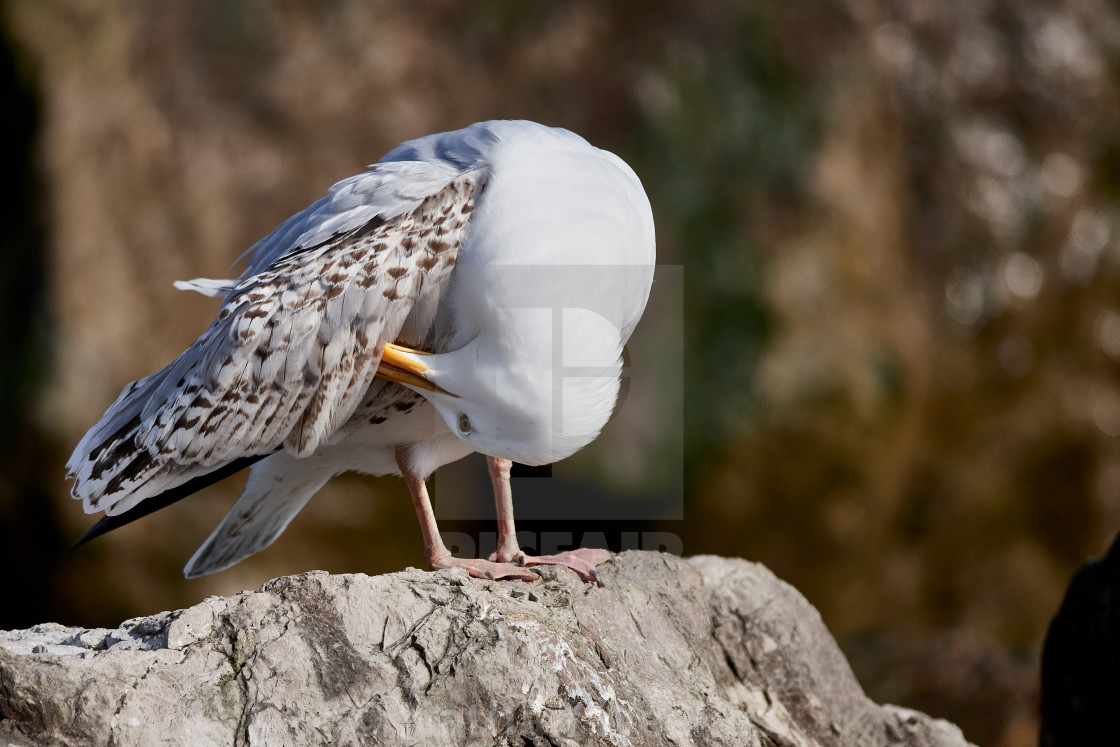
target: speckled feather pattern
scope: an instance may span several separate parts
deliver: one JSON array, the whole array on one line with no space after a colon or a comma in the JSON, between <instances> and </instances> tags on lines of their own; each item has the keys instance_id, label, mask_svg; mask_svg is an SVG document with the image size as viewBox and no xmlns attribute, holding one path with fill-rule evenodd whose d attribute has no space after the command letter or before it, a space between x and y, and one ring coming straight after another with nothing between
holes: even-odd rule
<instances>
[{"instance_id":1,"label":"speckled feather pattern","mask_svg":"<svg viewBox=\"0 0 1120 747\"><path fill-rule=\"evenodd\" d=\"M87 511L121 512L149 497L241 456L268 453L282 447L296 457L308 456L356 415L370 423L410 408L421 397L397 385L371 387L384 344L396 341L410 314L427 295L440 293L452 269L485 172L475 170L441 181L422 171L438 188L411 210L387 219L378 213L311 246L294 246L256 274L248 274L229 292L215 321L179 358L162 371L129 385L75 452L68 467L74 480L72 494L84 500Z\"/></svg>"}]
</instances>

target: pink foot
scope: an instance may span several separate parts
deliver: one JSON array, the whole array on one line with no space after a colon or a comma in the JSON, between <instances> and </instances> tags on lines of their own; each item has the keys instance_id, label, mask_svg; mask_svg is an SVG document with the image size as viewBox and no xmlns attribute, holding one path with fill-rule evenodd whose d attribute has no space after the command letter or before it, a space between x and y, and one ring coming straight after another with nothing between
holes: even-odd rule
<instances>
[{"instance_id":1,"label":"pink foot","mask_svg":"<svg viewBox=\"0 0 1120 747\"><path fill-rule=\"evenodd\" d=\"M601 586L600 578L595 566L605 562L611 559L611 554L605 550L593 548L581 548L552 555L538 556L532 556L522 553L516 562L527 568L535 566L552 565L564 566L573 570L585 581L593 581Z\"/></svg>"},{"instance_id":2,"label":"pink foot","mask_svg":"<svg viewBox=\"0 0 1120 747\"><path fill-rule=\"evenodd\" d=\"M465 569L472 577L491 580L508 579L516 579L534 581L539 579L539 575L524 567L510 563L495 562L479 559L462 559L449 555L432 561L429 571L456 567Z\"/></svg>"}]
</instances>

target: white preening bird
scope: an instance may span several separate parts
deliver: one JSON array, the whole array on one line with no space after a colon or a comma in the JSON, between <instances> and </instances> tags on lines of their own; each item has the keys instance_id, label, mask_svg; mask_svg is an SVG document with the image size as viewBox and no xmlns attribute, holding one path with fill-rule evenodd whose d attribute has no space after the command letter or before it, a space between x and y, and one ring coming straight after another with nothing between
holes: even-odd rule
<instances>
[{"instance_id":1,"label":"white preening bird","mask_svg":"<svg viewBox=\"0 0 1120 747\"><path fill-rule=\"evenodd\" d=\"M166 368L129 385L78 445L67 464L74 497L105 517L78 543L153 511L251 464L251 475L232 510L184 568L188 578L219 571L270 545L327 479L346 471L403 475L418 513L428 569L462 566L479 578L536 578L528 566L555 562L591 579L606 552L586 549L533 559L517 547L509 480L510 460L536 465L562 460L594 440L611 415L619 390L622 348L646 306L656 260L651 207L637 176L622 160L569 132L525 121L492 121L403 143L366 172L335 184L326 196L292 217L253 247L245 273L237 280L196 279L175 285L224 299L217 317L199 338ZM491 560L454 558L440 538L424 482L436 468L475 451L487 456L498 515L498 548Z\"/></svg>"}]
</instances>

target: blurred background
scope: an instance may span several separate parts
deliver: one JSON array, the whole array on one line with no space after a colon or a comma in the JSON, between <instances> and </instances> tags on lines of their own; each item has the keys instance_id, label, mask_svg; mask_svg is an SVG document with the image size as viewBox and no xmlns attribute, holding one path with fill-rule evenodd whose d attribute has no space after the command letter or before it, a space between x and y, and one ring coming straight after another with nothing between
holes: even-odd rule
<instances>
[{"instance_id":1,"label":"blurred background","mask_svg":"<svg viewBox=\"0 0 1120 747\"><path fill-rule=\"evenodd\" d=\"M66 549L92 522L68 496L62 468L68 453L126 383L166 364L205 328L217 302L171 289L175 278L225 277L236 256L280 222L402 140L491 118L528 118L574 130L632 163L654 203L661 264L682 267L683 311L637 329L649 349L684 350L684 402L666 407L647 395L585 455L576 472L612 501L657 495L664 462L679 463L685 513L607 526L611 544L625 531L662 531L687 554L720 553L763 562L817 605L871 697L952 719L981 746L1037 744L1037 674L1042 638L1074 570L1107 548L1120 523L1120 9L1104 0L793 0L789 2L480 2L7 0L2 3L3 172L10 189L0 229L0 556L8 570L0 629L44 622L105 626L312 568L380 573L422 563L418 529L400 479L335 478L273 548L215 577L186 583L179 570L233 502L238 478L68 555ZM649 429L678 432L677 443L640 438Z\"/></svg>"}]
</instances>

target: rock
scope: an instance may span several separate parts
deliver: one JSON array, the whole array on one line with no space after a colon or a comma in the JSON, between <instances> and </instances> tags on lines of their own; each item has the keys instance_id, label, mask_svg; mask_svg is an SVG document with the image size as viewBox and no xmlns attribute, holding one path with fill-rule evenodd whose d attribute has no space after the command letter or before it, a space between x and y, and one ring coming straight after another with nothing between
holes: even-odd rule
<instances>
[{"instance_id":1,"label":"rock","mask_svg":"<svg viewBox=\"0 0 1120 747\"><path fill-rule=\"evenodd\" d=\"M818 614L798 592L761 566L740 560L627 552L605 568L601 587L583 583L566 569L544 569L541 582L476 581L459 570L429 573L413 569L378 577L315 572L273 580L256 591L209 599L189 609L130 620L115 630L82 630L51 624L0 634L0 741L17 744L245 744L664 745L791 746L826 745L967 745L957 727L912 711L874 704L865 696Z\"/></svg>"}]
</instances>

